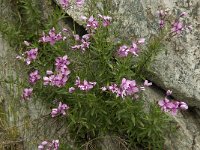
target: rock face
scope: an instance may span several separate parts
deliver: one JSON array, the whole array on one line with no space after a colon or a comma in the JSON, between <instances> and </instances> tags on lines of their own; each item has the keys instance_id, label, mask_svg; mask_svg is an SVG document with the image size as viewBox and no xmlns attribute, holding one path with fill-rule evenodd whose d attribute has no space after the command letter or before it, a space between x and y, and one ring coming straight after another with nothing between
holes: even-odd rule
<instances>
[{"instance_id":1,"label":"rock face","mask_svg":"<svg viewBox=\"0 0 200 150\"><path fill-rule=\"evenodd\" d=\"M112 0L112 8L110 11L112 11L114 20L121 26L119 29L121 31L121 35L125 37L132 37L133 35L137 37L144 37L148 39L153 33L154 35L156 30L156 25L159 20L155 18L157 9L163 9L168 8L175 14L185 10L189 15L189 21L193 27L192 33L185 35L181 37L172 39L171 43L166 43L166 51L162 51L156 58L154 62L151 66L151 75L148 76L153 82L164 89L170 89L174 91L173 96L179 99L181 99L189 103L190 106L196 106L200 108L200 4L199 0L170 0L172 1L164 0L142 0L144 1L136 0ZM65 11L74 19L74 20L81 24L82 24L80 17L82 15L87 15L92 4L94 5L92 8L97 11L102 9L102 3L95 1L95 4L92 0L88 0L83 7L73 7ZM109 4L111 1L107 1Z\"/></svg>"}]
</instances>

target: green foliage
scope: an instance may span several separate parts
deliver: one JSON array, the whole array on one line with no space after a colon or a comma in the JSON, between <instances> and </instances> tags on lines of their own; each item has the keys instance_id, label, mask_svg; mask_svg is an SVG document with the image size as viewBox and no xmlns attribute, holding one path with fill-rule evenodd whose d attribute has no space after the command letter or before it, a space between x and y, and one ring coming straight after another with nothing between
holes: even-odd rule
<instances>
[{"instance_id":1,"label":"green foliage","mask_svg":"<svg viewBox=\"0 0 200 150\"><path fill-rule=\"evenodd\" d=\"M126 147L129 149L135 149L140 146L144 149L150 149L154 150L159 149L163 149L165 134L170 131L169 124L169 119L158 107L156 103L150 102L148 111L144 106L145 102L141 99L133 100L129 98L123 100L108 92L102 92L100 88L111 83L120 83L122 78L142 80L144 77L143 72L147 67L163 46L162 41L164 35L160 34L149 41L146 48L136 62L132 61L132 56L125 58L120 58L116 56L116 51L119 47L119 43L116 43L113 37L117 37L111 26L107 28L100 27L92 38L90 48L83 53L79 51L72 51L70 47L76 43L70 35L67 43L62 41L57 42L53 47L46 43L44 44L37 43L42 31L48 32L54 26L58 32L61 29L57 22L66 16L58 9L53 10L53 15L50 15L46 21L43 17L39 5L39 1L35 0L34 3L30 0L18 0L17 7L21 17L17 19L15 23L6 22L5 19L0 25L0 31L11 41L19 46L24 50L23 46L19 44L24 40L28 40L32 42L32 47L39 47L39 55L37 59L29 69L28 67L28 73L34 69L38 69L42 76L46 76L44 71L54 69L54 62L56 57L62 56L67 54L69 57L71 62L70 66L71 74L66 86L61 88L52 87L50 86L44 87L42 81L33 86L35 95L52 106L54 98L62 101L70 106L67 116L62 118L62 122L66 122L66 126L69 136L75 141L74 146L79 147L90 140L100 137L109 135L118 136L126 142ZM68 93L68 88L74 85L75 77L79 75L81 79L85 79L98 82L97 86L89 92L80 91L78 90L71 94ZM109 14L109 9L105 8L105 15ZM65 149L65 143L61 143L61 149ZM18 26L20 22L22 25ZM5 31L6 25L8 27Z\"/></svg>"}]
</instances>

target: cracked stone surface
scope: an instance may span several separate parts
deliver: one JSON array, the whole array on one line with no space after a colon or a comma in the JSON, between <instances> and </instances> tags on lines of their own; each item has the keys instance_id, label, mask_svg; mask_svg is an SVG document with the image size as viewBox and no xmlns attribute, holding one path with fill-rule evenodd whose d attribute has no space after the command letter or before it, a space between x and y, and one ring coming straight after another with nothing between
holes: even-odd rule
<instances>
[{"instance_id":1,"label":"cracked stone surface","mask_svg":"<svg viewBox=\"0 0 200 150\"><path fill-rule=\"evenodd\" d=\"M151 67L151 75L148 77L156 84L164 89L169 89L173 90L173 96L177 98L187 102L191 106L196 106L200 108L200 1L198 0L142 0L113 0L112 9L111 11L113 12L115 21L121 25L120 31L122 36L129 37L133 36L140 37L144 37L148 39L152 34L155 34L156 28L156 22L159 21L155 19L156 11L160 8L168 8L174 13L178 12L185 11L189 14L189 21L193 27L192 33L183 36L179 38L174 38L170 43L166 43L166 50L162 51L156 58ZM102 9L102 4L99 0L92 3L91 0L87 0L85 5L82 7L78 7L74 6L65 11L76 21L80 24L82 24L80 17L82 15L87 15L91 3L95 4L94 10Z\"/></svg>"}]
</instances>

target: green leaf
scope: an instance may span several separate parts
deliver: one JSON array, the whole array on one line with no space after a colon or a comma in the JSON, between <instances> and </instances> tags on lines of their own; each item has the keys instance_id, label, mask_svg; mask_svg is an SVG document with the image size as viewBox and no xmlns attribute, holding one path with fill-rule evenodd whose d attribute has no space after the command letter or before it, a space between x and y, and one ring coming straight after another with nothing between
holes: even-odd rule
<instances>
[{"instance_id":1,"label":"green leaf","mask_svg":"<svg viewBox=\"0 0 200 150\"><path fill-rule=\"evenodd\" d=\"M136 122L135 118L135 117L136 116L132 115L131 120L134 126L135 126L135 120Z\"/></svg>"}]
</instances>

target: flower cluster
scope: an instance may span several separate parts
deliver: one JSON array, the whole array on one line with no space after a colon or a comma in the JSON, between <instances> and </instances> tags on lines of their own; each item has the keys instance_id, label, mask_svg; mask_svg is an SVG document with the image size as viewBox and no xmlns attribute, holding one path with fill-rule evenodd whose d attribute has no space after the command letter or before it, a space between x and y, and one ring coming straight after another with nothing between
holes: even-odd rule
<instances>
[{"instance_id":1,"label":"flower cluster","mask_svg":"<svg viewBox=\"0 0 200 150\"><path fill-rule=\"evenodd\" d=\"M99 14L98 15L103 21L103 26L106 27L110 25L111 23L112 18L109 16L103 16Z\"/></svg>"},{"instance_id":2,"label":"flower cluster","mask_svg":"<svg viewBox=\"0 0 200 150\"><path fill-rule=\"evenodd\" d=\"M87 21L87 25L86 26L87 30L91 29L95 29L96 30L98 28L99 24L97 20L92 16L90 16L90 17Z\"/></svg>"},{"instance_id":3,"label":"flower cluster","mask_svg":"<svg viewBox=\"0 0 200 150\"><path fill-rule=\"evenodd\" d=\"M56 34L54 26L49 32L50 33L46 36L44 32L43 31L43 35L40 39L39 42L45 43L49 43L48 42L52 45L54 45L57 41L64 40L61 34L61 32L60 32L57 34Z\"/></svg>"},{"instance_id":4,"label":"flower cluster","mask_svg":"<svg viewBox=\"0 0 200 150\"><path fill-rule=\"evenodd\" d=\"M96 20L98 19L96 19L92 16L91 15L88 19L86 16L81 16L81 19L85 21L86 21L87 25L86 23L86 27L87 31L92 32L94 32L99 26L99 22ZM103 24L102 22L103 27L106 27L110 25L111 23L112 18L109 16L105 16L98 14L98 17L102 20Z\"/></svg>"},{"instance_id":5,"label":"flower cluster","mask_svg":"<svg viewBox=\"0 0 200 150\"><path fill-rule=\"evenodd\" d=\"M165 24L165 19L168 13L168 10L158 10L157 12L159 19L159 24L160 28L163 28Z\"/></svg>"},{"instance_id":6,"label":"flower cluster","mask_svg":"<svg viewBox=\"0 0 200 150\"><path fill-rule=\"evenodd\" d=\"M127 96L130 96L134 98L138 98L138 97L137 93L141 90L145 90L145 85L146 87L152 85L152 83L147 81L148 80L145 80L144 85L144 87L142 87L138 88L138 87L135 80L128 80L124 78L123 78L121 82L121 84L119 87L117 84L113 84L107 87L102 87L102 89L101 87L102 91L108 90L111 91L111 92L116 94L117 97L122 97L123 99Z\"/></svg>"},{"instance_id":7,"label":"flower cluster","mask_svg":"<svg viewBox=\"0 0 200 150\"><path fill-rule=\"evenodd\" d=\"M47 76L43 77L44 83L44 85L50 85L60 87L64 86L68 80L68 75L70 74L70 70L69 70L68 66L70 63L69 59L68 61L68 57L66 54L65 56L56 58L55 64L56 68L56 74L52 74L54 73L51 71L47 71Z\"/></svg>"},{"instance_id":8,"label":"flower cluster","mask_svg":"<svg viewBox=\"0 0 200 150\"><path fill-rule=\"evenodd\" d=\"M60 102L58 107L57 108L53 108L51 112L51 116L54 117L55 117L59 115L66 115L66 112L69 108L70 107L66 104L62 104L62 102Z\"/></svg>"},{"instance_id":9,"label":"flower cluster","mask_svg":"<svg viewBox=\"0 0 200 150\"><path fill-rule=\"evenodd\" d=\"M38 81L41 77L38 70L34 70L36 71L30 73L29 76L29 83L34 84Z\"/></svg>"},{"instance_id":10,"label":"flower cluster","mask_svg":"<svg viewBox=\"0 0 200 150\"><path fill-rule=\"evenodd\" d=\"M69 0L59 0L59 2L62 8L64 9L68 8L70 4ZM85 0L76 0L76 5L79 7L81 7L84 3Z\"/></svg>"},{"instance_id":11,"label":"flower cluster","mask_svg":"<svg viewBox=\"0 0 200 150\"><path fill-rule=\"evenodd\" d=\"M36 59L38 54L38 48L34 48L30 50L23 53L22 56L19 56L19 55L16 57L17 59L25 61L27 65L30 65L32 61Z\"/></svg>"},{"instance_id":12,"label":"flower cluster","mask_svg":"<svg viewBox=\"0 0 200 150\"><path fill-rule=\"evenodd\" d=\"M38 54L38 48L33 48L35 49L32 49L28 51L25 52L26 56L27 56L25 62L26 60L26 64L29 65L32 61L36 59Z\"/></svg>"},{"instance_id":13,"label":"flower cluster","mask_svg":"<svg viewBox=\"0 0 200 150\"><path fill-rule=\"evenodd\" d=\"M86 34L82 36L82 37L81 39L79 35L74 35L75 40L79 43L81 43L77 45L70 47L74 50L79 50L80 49L83 53L88 47L89 49L90 44L89 40L90 38L90 34Z\"/></svg>"},{"instance_id":14,"label":"flower cluster","mask_svg":"<svg viewBox=\"0 0 200 150\"><path fill-rule=\"evenodd\" d=\"M29 99L31 97L33 90L32 88L25 88L23 91L22 98L25 100Z\"/></svg>"},{"instance_id":15,"label":"flower cluster","mask_svg":"<svg viewBox=\"0 0 200 150\"><path fill-rule=\"evenodd\" d=\"M52 140L51 142L45 141L44 141L38 146L38 150L58 150L59 146L59 140Z\"/></svg>"},{"instance_id":16,"label":"flower cluster","mask_svg":"<svg viewBox=\"0 0 200 150\"><path fill-rule=\"evenodd\" d=\"M91 90L96 84L96 82L92 82L85 80L82 82L81 82L79 77L78 76L75 82L75 86L77 86L80 90L87 91ZM69 90L69 92L73 92L75 90L72 86Z\"/></svg>"},{"instance_id":17,"label":"flower cluster","mask_svg":"<svg viewBox=\"0 0 200 150\"><path fill-rule=\"evenodd\" d=\"M168 95L164 98L165 99L159 101L158 104L164 112L169 112L173 115L176 115L179 109L183 110L187 110L188 109L188 105L184 102L177 101L173 100L173 101L168 99L167 96L171 95L172 93L172 92L168 90L166 94Z\"/></svg>"},{"instance_id":18,"label":"flower cluster","mask_svg":"<svg viewBox=\"0 0 200 150\"><path fill-rule=\"evenodd\" d=\"M59 2L62 8L65 9L69 6L69 0L59 0Z\"/></svg>"},{"instance_id":19,"label":"flower cluster","mask_svg":"<svg viewBox=\"0 0 200 150\"><path fill-rule=\"evenodd\" d=\"M133 41L131 46L129 47L125 45L121 46L118 51L118 55L121 57L127 57L130 52L132 55L138 56L139 50L138 45L143 44L144 44L145 40L146 39L142 38L140 39L136 42Z\"/></svg>"},{"instance_id":20,"label":"flower cluster","mask_svg":"<svg viewBox=\"0 0 200 150\"><path fill-rule=\"evenodd\" d=\"M180 34L187 29L191 30L193 28L189 25L185 25L187 24L183 23L182 18L183 18L188 15L186 12L183 12L173 21L171 29L171 33L173 36L179 34ZM160 28L164 28L166 20L167 17L169 13L168 14L168 10L160 10L156 13L158 13L159 19L159 24Z\"/></svg>"}]
</instances>

